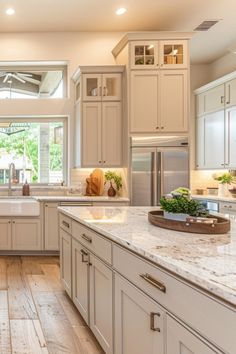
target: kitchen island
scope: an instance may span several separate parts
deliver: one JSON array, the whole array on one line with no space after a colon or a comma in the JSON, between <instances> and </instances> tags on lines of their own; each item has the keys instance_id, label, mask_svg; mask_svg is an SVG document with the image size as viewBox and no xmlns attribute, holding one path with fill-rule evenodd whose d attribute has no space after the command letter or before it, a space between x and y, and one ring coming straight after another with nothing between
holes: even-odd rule
<instances>
[{"instance_id":1,"label":"kitchen island","mask_svg":"<svg viewBox=\"0 0 236 354\"><path fill-rule=\"evenodd\" d=\"M158 228L150 224L147 217L150 208L140 207L102 208L65 208L60 208L62 279L66 289L82 314L86 306L81 306L80 295L81 284L77 287L81 274L81 265L87 264L89 270L85 282L88 286L89 298L84 317L102 346L107 353L113 353L113 341L115 342L114 349L116 354L136 352L161 353L173 354L182 353L234 353L236 345L235 333L236 327L236 222L232 220L231 232L224 235L201 235L177 232ZM104 306L111 307L111 318L107 318L107 323L115 323L114 332L106 337L101 328L97 328L95 321L98 317L95 304L101 296L96 299L96 286L99 278L98 274L104 274L105 283ZM143 348L138 339L136 344L128 338L137 321L146 321L150 315L150 324L149 331L142 328L141 339L146 343ZM68 261L70 246L72 250L72 270L68 269ZM76 264L76 250L81 254L82 263ZM98 292L102 295L102 287ZM112 315L112 307L114 311L114 319ZM71 274L70 279L64 279ZM179 346L183 341L184 347ZM102 263L103 271L99 267Z\"/></svg>"}]
</instances>

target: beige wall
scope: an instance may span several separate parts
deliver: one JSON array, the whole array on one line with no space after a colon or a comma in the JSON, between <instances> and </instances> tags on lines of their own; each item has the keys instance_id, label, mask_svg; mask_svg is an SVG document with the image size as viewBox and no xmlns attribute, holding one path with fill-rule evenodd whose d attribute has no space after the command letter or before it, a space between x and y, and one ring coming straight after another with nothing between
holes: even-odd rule
<instances>
[{"instance_id":1,"label":"beige wall","mask_svg":"<svg viewBox=\"0 0 236 354\"><path fill-rule=\"evenodd\" d=\"M0 116L18 116L59 115L69 117L69 133L70 137L69 146L69 166L73 168L74 126L74 86L71 77L74 72L79 65L110 65L115 64L111 51L124 34L117 32L111 33L75 32L59 33L4 33L0 34L0 64L7 61L68 61L68 73L69 95L68 99L60 100L52 100L48 99L36 100L1 101L0 108Z\"/></svg>"},{"instance_id":2,"label":"beige wall","mask_svg":"<svg viewBox=\"0 0 236 354\"><path fill-rule=\"evenodd\" d=\"M214 80L231 72L236 70L236 54L231 53L227 53L227 54L220 58L210 64L210 73L211 77L210 81Z\"/></svg>"}]
</instances>

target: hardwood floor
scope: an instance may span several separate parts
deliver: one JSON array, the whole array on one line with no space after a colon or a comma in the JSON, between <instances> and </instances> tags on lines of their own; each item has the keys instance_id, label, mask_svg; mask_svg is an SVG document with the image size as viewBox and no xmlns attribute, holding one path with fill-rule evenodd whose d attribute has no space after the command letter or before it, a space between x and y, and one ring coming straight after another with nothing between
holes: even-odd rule
<instances>
[{"instance_id":1,"label":"hardwood floor","mask_svg":"<svg viewBox=\"0 0 236 354\"><path fill-rule=\"evenodd\" d=\"M0 354L59 354L63 353L76 354L100 354L104 353L97 342L92 333L85 323L77 310L62 288L60 283L59 268L59 261L58 257L36 257L0 256Z\"/></svg>"}]
</instances>

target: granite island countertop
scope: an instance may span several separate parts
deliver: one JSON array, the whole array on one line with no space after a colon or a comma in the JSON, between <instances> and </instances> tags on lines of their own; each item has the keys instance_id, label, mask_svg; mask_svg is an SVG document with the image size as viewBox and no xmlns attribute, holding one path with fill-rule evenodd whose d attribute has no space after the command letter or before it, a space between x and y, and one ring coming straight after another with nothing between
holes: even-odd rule
<instances>
[{"instance_id":1,"label":"granite island countertop","mask_svg":"<svg viewBox=\"0 0 236 354\"><path fill-rule=\"evenodd\" d=\"M220 235L210 235L186 233L164 229L151 225L148 220L148 211L158 209L149 207L78 207L60 207L59 210L68 216L121 245L132 251L133 251L160 266L168 270L229 303L236 307L236 219L231 219L231 233Z\"/></svg>"}]
</instances>

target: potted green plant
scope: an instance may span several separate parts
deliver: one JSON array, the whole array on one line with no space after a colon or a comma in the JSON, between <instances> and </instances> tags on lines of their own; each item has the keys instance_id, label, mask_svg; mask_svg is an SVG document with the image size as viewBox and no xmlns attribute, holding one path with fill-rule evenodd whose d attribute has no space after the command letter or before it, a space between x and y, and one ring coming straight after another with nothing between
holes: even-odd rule
<instances>
[{"instance_id":1,"label":"potted green plant","mask_svg":"<svg viewBox=\"0 0 236 354\"><path fill-rule=\"evenodd\" d=\"M122 188L122 177L115 172L110 170L106 172L105 173L105 178L106 182L110 182L110 186L108 190L108 196L110 197L114 197L118 191ZM116 188L116 190L113 186L113 182L115 184Z\"/></svg>"},{"instance_id":2,"label":"potted green plant","mask_svg":"<svg viewBox=\"0 0 236 354\"><path fill-rule=\"evenodd\" d=\"M178 188L178 189L165 196L160 199L160 203L163 211L164 211L164 217L168 219L176 220L181 221L185 221L187 217L191 216L196 217L207 217L208 213L207 209L198 201L190 198L190 191L185 188Z\"/></svg>"},{"instance_id":3,"label":"potted green plant","mask_svg":"<svg viewBox=\"0 0 236 354\"><path fill-rule=\"evenodd\" d=\"M220 175L213 175L213 178L219 182L218 195L219 196L223 197L228 195L228 188L230 184L236 183L235 175L234 177L231 173L227 172Z\"/></svg>"}]
</instances>

